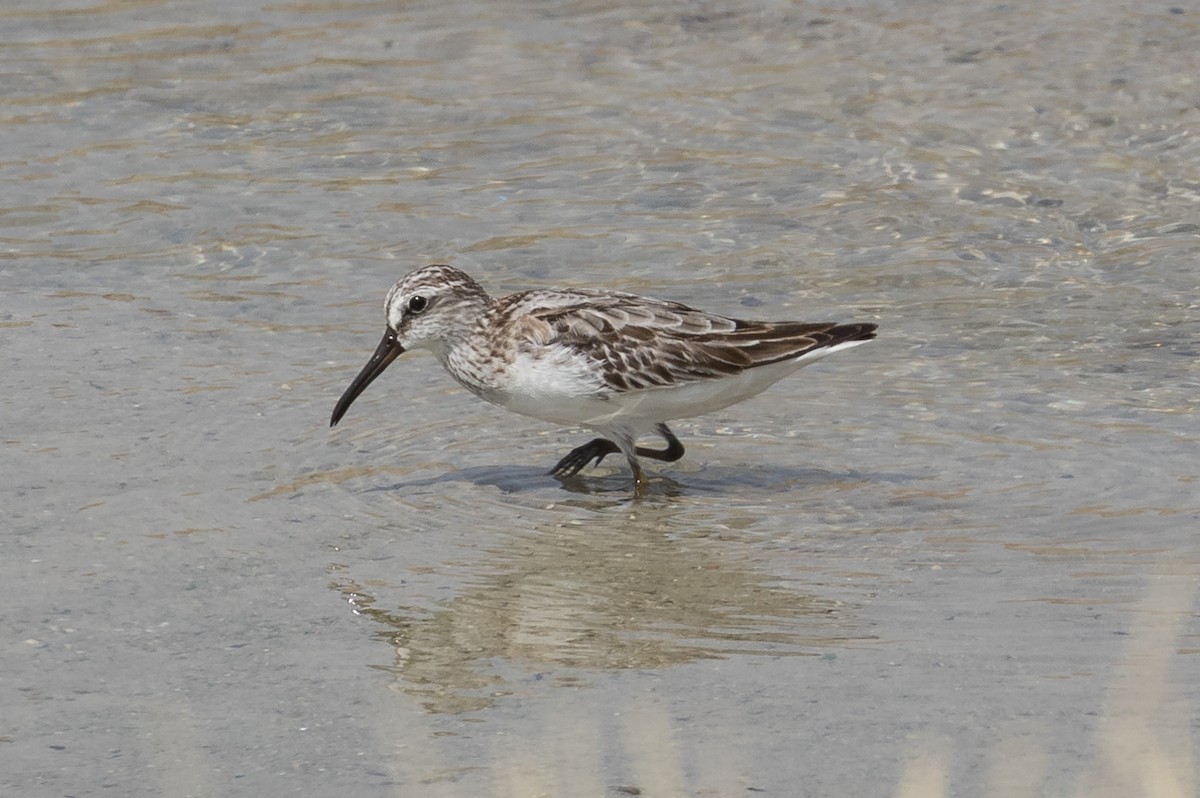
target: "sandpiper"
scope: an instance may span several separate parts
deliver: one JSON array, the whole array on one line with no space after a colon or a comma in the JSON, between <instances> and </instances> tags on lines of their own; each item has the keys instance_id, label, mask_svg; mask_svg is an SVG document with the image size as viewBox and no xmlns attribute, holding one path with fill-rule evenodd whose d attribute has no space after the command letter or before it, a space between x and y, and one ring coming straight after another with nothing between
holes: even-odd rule
<instances>
[{"instance_id":1,"label":"sandpiper","mask_svg":"<svg viewBox=\"0 0 1200 798\"><path fill-rule=\"evenodd\" d=\"M422 347L431 351L453 378L477 396L511 411L558 424L591 428L602 435L569 452L549 473L566 478L618 451L626 456L634 476L635 496L645 492L646 480L638 456L669 462L680 459L685 449L665 422L718 410L751 397L810 362L875 338L876 323L751 322L712 314L679 303L612 291L581 289L534 289L495 299L465 272L447 265L429 265L408 273L389 290L385 302L387 328L377 349L337 402L330 421L335 427L355 399L405 350ZM667 442L664 450L636 446L638 436L655 433Z\"/></svg>"}]
</instances>

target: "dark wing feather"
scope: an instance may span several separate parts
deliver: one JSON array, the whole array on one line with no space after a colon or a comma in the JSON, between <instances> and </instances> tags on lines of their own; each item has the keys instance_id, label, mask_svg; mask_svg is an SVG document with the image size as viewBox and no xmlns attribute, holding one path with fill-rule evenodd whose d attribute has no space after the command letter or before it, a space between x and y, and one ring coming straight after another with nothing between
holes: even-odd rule
<instances>
[{"instance_id":1,"label":"dark wing feather","mask_svg":"<svg viewBox=\"0 0 1200 798\"><path fill-rule=\"evenodd\" d=\"M622 294L579 292L580 302L528 309L529 314L549 326L554 342L578 348L600 366L606 386L617 392L669 386L733 375L752 368L798 357L810 351L848 341L873 339L876 325L867 323L853 324L745 321L706 313L681 304Z\"/></svg>"}]
</instances>

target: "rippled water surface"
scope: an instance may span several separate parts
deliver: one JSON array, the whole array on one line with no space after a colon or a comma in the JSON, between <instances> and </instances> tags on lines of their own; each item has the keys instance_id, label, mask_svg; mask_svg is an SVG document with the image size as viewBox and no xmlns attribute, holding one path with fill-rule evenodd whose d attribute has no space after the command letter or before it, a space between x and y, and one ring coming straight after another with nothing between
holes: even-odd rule
<instances>
[{"instance_id":1,"label":"rippled water surface","mask_svg":"<svg viewBox=\"0 0 1200 798\"><path fill-rule=\"evenodd\" d=\"M1125 795L1148 782L1195 794L1200 682L1200 457L1200 306L1200 14L1191 8L1100 2L782 4L81 2L13 2L0 9L0 352L5 534L1 537L0 793L26 796L79 795ZM676 425L688 456L652 469L650 496L634 502L620 457L563 485L544 472L587 434L505 414L460 390L427 354L405 354L330 432L329 411L379 340L385 289L411 267L452 261L497 293L544 285L602 286L663 296L740 317L877 321L879 340L806 369L753 401Z\"/></svg>"}]
</instances>

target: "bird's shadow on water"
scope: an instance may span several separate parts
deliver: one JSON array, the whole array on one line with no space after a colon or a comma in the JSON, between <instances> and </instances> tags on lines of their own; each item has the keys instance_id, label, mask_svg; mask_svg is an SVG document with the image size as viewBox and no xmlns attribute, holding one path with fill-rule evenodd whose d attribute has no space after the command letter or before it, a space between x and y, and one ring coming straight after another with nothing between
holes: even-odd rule
<instances>
[{"instance_id":1,"label":"bird's shadow on water","mask_svg":"<svg viewBox=\"0 0 1200 798\"><path fill-rule=\"evenodd\" d=\"M716 496L742 494L759 490L777 492L839 484L870 483L898 484L919 478L914 475L878 472L838 471L815 468L755 465L751 466L713 466L676 475L650 474L645 497ZM629 499L633 494L632 476L626 471L593 475L585 473L567 477L555 477L538 468L514 466L481 466L461 469L421 479L406 480L389 485L370 488L367 492L400 490L461 482L496 488L506 494L522 494L543 491L556 484L568 493Z\"/></svg>"}]
</instances>

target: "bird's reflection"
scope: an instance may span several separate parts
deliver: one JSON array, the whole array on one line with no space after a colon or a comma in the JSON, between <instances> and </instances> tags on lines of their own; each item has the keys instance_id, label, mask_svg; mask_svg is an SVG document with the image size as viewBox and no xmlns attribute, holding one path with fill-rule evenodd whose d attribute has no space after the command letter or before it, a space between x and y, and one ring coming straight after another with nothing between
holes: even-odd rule
<instances>
[{"instance_id":1,"label":"bird's reflection","mask_svg":"<svg viewBox=\"0 0 1200 798\"><path fill-rule=\"evenodd\" d=\"M545 522L528 532L498 536L459 595L432 609L385 605L371 588L347 578L333 584L359 611L382 625L379 634L394 648L394 662L385 668L397 676L396 689L419 698L430 712L463 712L484 707L529 679L548 672L570 682L580 677L568 669L624 669L663 668L695 660L740 654L813 655L829 647L869 639L856 625L852 606L783 584L777 575L764 570L756 552L746 550L744 541L676 518L682 505L665 493L631 503L624 484L611 500L590 491L576 495L557 522Z\"/></svg>"}]
</instances>

